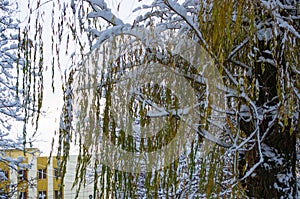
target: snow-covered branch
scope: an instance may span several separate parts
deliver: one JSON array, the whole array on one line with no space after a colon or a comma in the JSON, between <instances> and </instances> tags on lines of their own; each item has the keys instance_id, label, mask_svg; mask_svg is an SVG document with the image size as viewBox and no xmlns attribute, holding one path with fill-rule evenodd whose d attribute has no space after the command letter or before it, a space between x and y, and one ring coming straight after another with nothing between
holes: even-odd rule
<instances>
[{"instance_id":1,"label":"snow-covered branch","mask_svg":"<svg viewBox=\"0 0 300 199\"><path fill-rule=\"evenodd\" d=\"M89 18L95 18L99 17L110 23L115 26L123 25L124 24L122 20L116 17L107 6L107 4L103 1L105 0L88 0L88 1L91 5L95 11L96 12L90 12L88 15Z\"/></svg>"}]
</instances>

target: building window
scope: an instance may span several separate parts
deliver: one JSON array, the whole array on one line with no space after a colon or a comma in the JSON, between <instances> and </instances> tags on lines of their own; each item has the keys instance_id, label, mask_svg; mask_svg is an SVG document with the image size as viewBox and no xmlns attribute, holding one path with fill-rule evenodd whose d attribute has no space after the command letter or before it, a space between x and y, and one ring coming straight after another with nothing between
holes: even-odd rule
<instances>
[{"instance_id":1,"label":"building window","mask_svg":"<svg viewBox=\"0 0 300 199\"><path fill-rule=\"evenodd\" d=\"M57 178L61 177L61 174L58 168L54 168L54 177Z\"/></svg>"},{"instance_id":2,"label":"building window","mask_svg":"<svg viewBox=\"0 0 300 199\"><path fill-rule=\"evenodd\" d=\"M59 190L55 190L54 193L54 199L62 199L62 195L60 191Z\"/></svg>"},{"instance_id":3,"label":"building window","mask_svg":"<svg viewBox=\"0 0 300 199\"><path fill-rule=\"evenodd\" d=\"M21 180L26 180L27 178L27 171L23 169L22 169L18 171L18 179Z\"/></svg>"},{"instance_id":4,"label":"building window","mask_svg":"<svg viewBox=\"0 0 300 199\"><path fill-rule=\"evenodd\" d=\"M25 192L20 192L19 195L19 199L27 199L27 193Z\"/></svg>"},{"instance_id":5,"label":"building window","mask_svg":"<svg viewBox=\"0 0 300 199\"><path fill-rule=\"evenodd\" d=\"M7 180L9 179L9 171L4 170L4 171L0 169L0 181Z\"/></svg>"},{"instance_id":6,"label":"building window","mask_svg":"<svg viewBox=\"0 0 300 199\"><path fill-rule=\"evenodd\" d=\"M46 199L47 198L47 194L46 191L39 191L38 194L38 199Z\"/></svg>"},{"instance_id":7,"label":"building window","mask_svg":"<svg viewBox=\"0 0 300 199\"><path fill-rule=\"evenodd\" d=\"M46 179L46 169L39 169L38 172L38 179Z\"/></svg>"}]
</instances>

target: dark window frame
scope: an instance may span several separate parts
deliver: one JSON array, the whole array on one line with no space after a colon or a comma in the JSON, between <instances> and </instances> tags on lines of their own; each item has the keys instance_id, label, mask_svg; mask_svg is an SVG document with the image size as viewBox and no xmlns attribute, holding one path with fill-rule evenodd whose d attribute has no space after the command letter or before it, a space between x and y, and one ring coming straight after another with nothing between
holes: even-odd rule
<instances>
[{"instance_id":1,"label":"dark window frame","mask_svg":"<svg viewBox=\"0 0 300 199\"><path fill-rule=\"evenodd\" d=\"M47 169L38 169L38 179L46 179L47 177Z\"/></svg>"},{"instance_id":2,"label":"dark window frame","mask_svg":"<svg viewBox=\"0 0 300 199\"><path fill-rule=\"evenodd\" d=\"M2 179L2 181L6 181L9 180L9 171L8 170L4 170L0 169L0 172L4 173L4 174L7 179Z\"/></svg>"},{"instance_id":3,"label":"dark window frame","mask_svg":"<svg viewBox=\"0 0 300 199\"><path fill-rule=\"evenodd\" d=\"M61 177L61 173L58 168L54 168L53 174L54 178L60 178Z\"/></svg>"},{"instance_id":4,"label":"dark window frame","mask_svg":"<svg viewBox=\"0 0 300 199\"><path fill-rule=\"evenodd\" d=\"M19 197L17 198L22 199L27 199L27 192L19 192Z\"/></svg>"},{"instance_id":5,"label":"dark window frame","mask_svg":"<svg viewBox=\"0 0 300 199\"><path fill-rule=\"evenodd\" d=\"M63 198L62 193L58 190L54 190L54 199L62 199Z\"/></svg>"},{"instance_id":6,"label":"dark window frame","mask_svg":"<svg viewBox=\"0 0 300 199\"><path fill-rule=\"evenodd\" d=\"M38 191L38 199L47 199L47 191ZM44 196L46 197L43 197Z\"/></svg>"},{"instance_id":7,"label":"dark window frame","mask_svg":"<svg viewBox=\"0 0 300 199\"><path fill-rule=\"evenodd\" d=\"M28 178L27 174L28 174L27 170L25 169L21 169L19 170L18 171L18 180L23 181L23 180L27 180Z\"/></svg>"}]
</instances>

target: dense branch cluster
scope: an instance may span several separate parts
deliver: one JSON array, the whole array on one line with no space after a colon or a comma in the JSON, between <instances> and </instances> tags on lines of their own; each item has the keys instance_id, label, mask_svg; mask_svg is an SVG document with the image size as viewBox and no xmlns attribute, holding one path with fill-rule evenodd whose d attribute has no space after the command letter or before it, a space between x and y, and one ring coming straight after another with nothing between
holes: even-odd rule
<instances>
[{"instance_id":1,"label":"dense branch cluster","mask_svg":"<svg viewBox=\"0 0 300 199\"><path fill-rule=\"evenodd\" d=\"M18 56L19 42L19 26L20 22L16 19L17 11L18 7L7 0L1 0L0 3L0 160L1 168L8 168L16 172L20 169L26 169L30 167L30 164L24 164L25 159L20 157L17 158L9 157L9 150L17 150L24 151L24 137L16 137L16 128L11 128L18 122L23 121L22 106L21 98L18 97L17 76L17 65L21 66L20 62L20 57ZM15 192L17 192L18 182L12 180L9 185L9 191L5 192L3 185L5 185L6 178L4 170L0 170L0 180L1 184L0 193L0 198L12 197ZM34 182L29 182L30 184Z\"/></svg>"},{"instance_id":2,"label":"dense branch cluster","mask_svg":"<svg viewBox=\"0 0 300 199\"><path fill-rule=\"evenodd\" d=\"M87 59L72 68L65 92L66 102L62 118L60 140L62 144L60 154L68 153L72 132L78 139L81 155L86 155L88 160L80 160L77 177L82 178L87 175L85 171L79 169L91 159L90 153L99 152L99 139L104 135L128 150L134 150L144 142L148 144L147 149L154 149L149 140L138 141L126 140L117 123L111 116L112 110L117 107L123 113L124 107L111 104L115 86L130 69L146 63L168 64L178 73L182 74L190 83L199 97L197 103L189 105L200 115L198 122L191 126L197 133L194 140L183 155L175 162L161 171L152 171L151 173L129 174L95 163L93 176L96 190L101 192L103 197L108 194L106 184L110 190L116 190L116 197L174 197L245 197L255 197L264 192L260 189L254 190L256 184L268 182L270 187L264 196L281 196L291 198L296 195L296 134L299 130L299 101L300 97L299 70L299 4L295 1L260 1L224 2L220 5L213 1L200 1L187 0L181 3L173 0L154 0L151 4L138 7L133 11L145 13L136 18L133 24L127 24L115 15L103 0L89 0L79 8L80 23L85 18L82 16L85 5L94 9L87 14L87 26L81 23L89 36L91 46L89 52L85 54ZM172 97L166 90L158 90L154 87L131 91L137 100L132 100L129 105L133 114L137 116L140 125L146 124L150 118L169 117L173 126L183 121L184 109L158 107L156 103ZM175 53L164 41L169 40L168 36L176 38L180 44L180 36L186 36L201 46L212 59L222 82L214 82L209 88L209 79L205 79L197 66L186 62L185 58ZM78 78L78 84L83 83L80 88L94 88L92 100L85 97L91 93L80 90L82 96L80 118L85 122L77 122L72 130L71 125L73 118L73 103L77 103L76 91L71 89L77 72L91 75L89 80ZM82 67L91 57L94 61L99 59L103 60L99 73ZM203 157L201 148L208 140L216 144L210 152ZM168 142L169 137L155 137L153 142ZM221 107L214 104L212 99L224 103ZM144 92L154 95L154 99L148 99ZM288 147L289 142L293 142L292 147ZM73 13L77 12L73 5ZM63 145L67 146L63 152Z\"/></svg>"}]
</instances>

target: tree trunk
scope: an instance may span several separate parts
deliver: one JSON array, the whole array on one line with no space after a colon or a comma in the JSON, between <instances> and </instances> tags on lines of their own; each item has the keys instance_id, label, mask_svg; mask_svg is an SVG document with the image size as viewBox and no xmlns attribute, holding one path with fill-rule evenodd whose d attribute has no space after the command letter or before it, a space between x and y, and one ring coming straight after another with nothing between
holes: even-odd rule
<instances>
[{"instance_id":1,"label":"tree trunk","mask_svg":"<svg viewBox=\"0 0 300 199\"><path fill-rule=\"evenodd\" d=\"M284 125L284 129L277 118L274 124L271 128L271 121L273 120L272 113L267 113L259 126L261 138L268 128L270 128L263 140L261 140L261 150L264 160L255 170L253 174L247 178L242 182L245 187L246 193L250 198L296 198L296 135L297 129L293 125L291 119L288 119L288 123ZM282 94L278 92L277 85L278 79L283 69L281 67L286 67L283 56L275 58L279 66L275 66L269 63L257 62L255 66L254 73L261 87L256 105L262 109L264 109L263 105L273 106L279 102L278 98L274 100L274 98ZM246 164L248 169L258 162L260 157L257 143L256 145L251 151L247 151L244 156L240 161L240 170L242 175L245 175L241 170ZM258 46L259 52L263 52L266 50L272 50L270 46L270 42L259 41ZM261 53L256 57L262 56L266 59L274 59L272 55ZM247 129L254 129L244 125L242 128ZM279 56L282 53L278 53Z\"/></svg>"},{"instance_id":2,"label":"tree trunk","mask_svg":"<svg viewBox=\"0 0 300 199\"><path fill-rule=\"evenodd\" d=\"M260 198L296 198L296 182L295 165L296 159L295 144L295 133L291 134L287 131L281 132L276 126L272 131L266 140L262 144L262 150L264 158L264 162L254 171L254 175L252 175L245 180L246 188L246 193L249 197ZM251 151L246 153L246 161L250 163L250 161L255 159L257 162L259 158L257 147Z\"/></svg>"}]
</instances>

